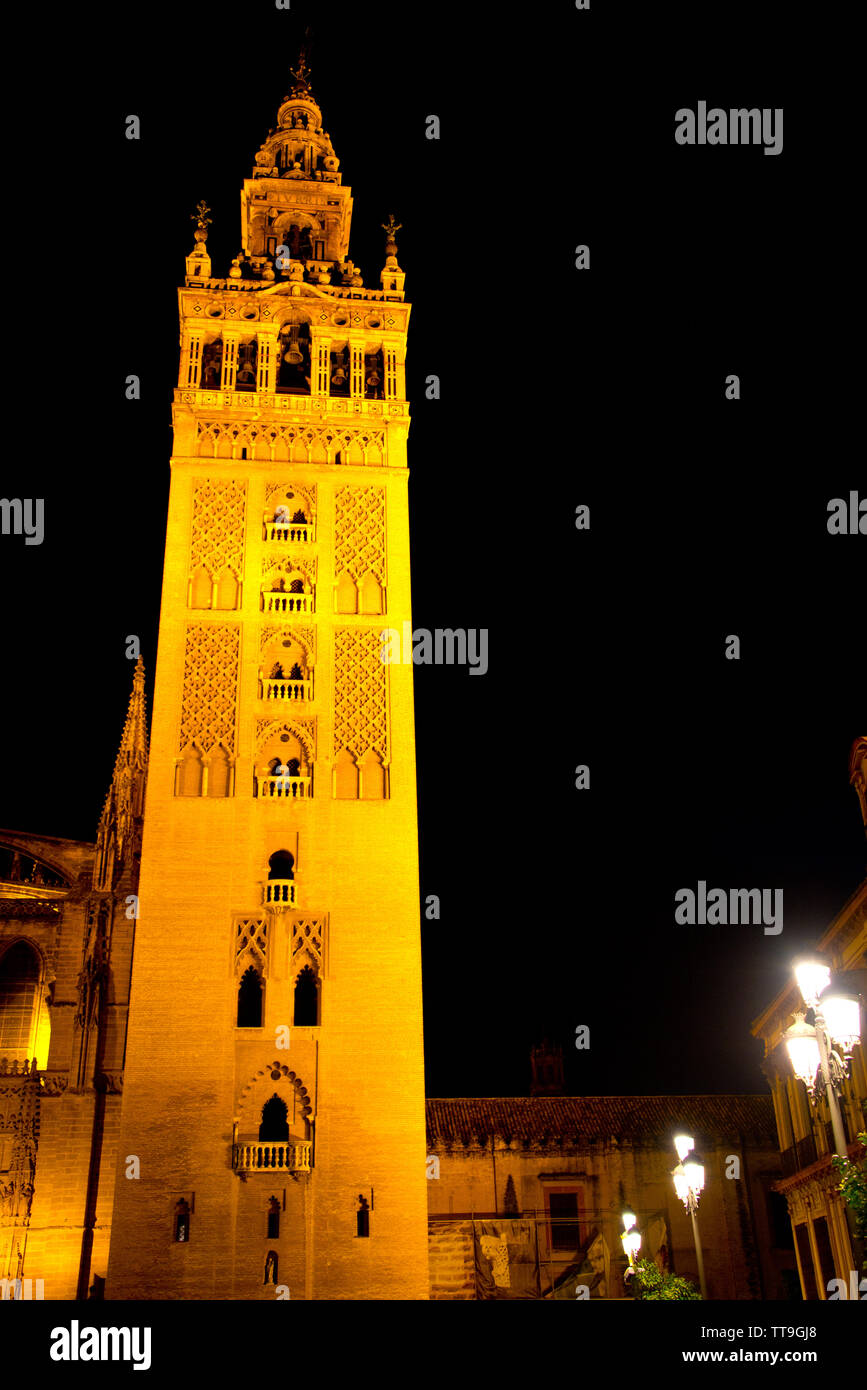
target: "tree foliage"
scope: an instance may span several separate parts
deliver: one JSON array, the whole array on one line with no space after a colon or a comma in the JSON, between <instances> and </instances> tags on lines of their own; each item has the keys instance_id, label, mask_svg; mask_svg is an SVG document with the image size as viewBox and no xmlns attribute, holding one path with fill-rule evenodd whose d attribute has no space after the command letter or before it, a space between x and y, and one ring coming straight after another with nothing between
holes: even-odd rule
<instances>
[{"instance_id":1,"label":"tree foliage","mask_svg":"<svg viewBox=\"0 0 867 1390\"><path fill-rule=\"evenodd\" d=\"M867 1132L861 1132L858 1136L859 1141L865 1150L865 1156L857 1162L834 1155L833 1164L842 1177L838 1187L854 1216L855 1234L862 1243L867 1245ZM867 1257L862 1262L862 1267L867 1271Z\"/></svg>"},{"instance_id":2,"label":"tree foliage","mask_svg":"<svg viewBox=\"0 0 867 1390\"><path fill-rule=\"evenodd\" d=\"M685 1278L659 1270L655 1262L647 1259L635 1261L636 1275L635 1273L636 1297L646 1300L700 1300L701 1296L696 1286Z\"/></svg>"}]
</instances>

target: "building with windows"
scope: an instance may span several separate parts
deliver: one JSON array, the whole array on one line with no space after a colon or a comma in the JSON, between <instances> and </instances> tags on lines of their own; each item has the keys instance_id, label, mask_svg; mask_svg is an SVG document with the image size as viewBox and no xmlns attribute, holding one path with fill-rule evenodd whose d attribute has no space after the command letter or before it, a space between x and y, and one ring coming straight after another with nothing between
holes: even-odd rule
<instances>
[{"instance_id":1,"label":"building with windows","mask_svg":"<svg viewBox=\"0 0 867 1390\"><path fill-rule=\"evenodd\" d=\"M773 1191L780 1172L771 1105L767 1096L568 1097L547 1092L526 1098L428 1100L431 1299L587 1298L613 1300L630 1296L624 1277L628 1264L621 1245L622 1212L630 1206L642 1238L641 1256L655 1260L660 1268L697 1281L697 1265L690 1218L675 1193L671 1173L677 1162L672 1136L686 1129L705 1165L705 1188L700 1200L699 1219L709 1298L743 1300L799 1297L784 1200Z\"/></svg>"},{"instance_id":2,"label":"building with windows","mask_svg":"<svg viewBox=\"0 0 867 1390\"><path fill-rule=\"evenodd\" d=\"M95 844L0 830L0 1278L41 1278L50 1299L86 1298L95 1279L97 1292L105 1278L113 1198L148 754L143 663L139 661L110 789L103 808Z\"/></svg>"},{"instance_id":3,"label":"building with windows","mask_svg":"<svg viewBox=\"0 0 867 1390\"><path fill-rule=\"evenodd\" d=\"M680 1273L694 1274L690 1227L671 1185L673 1128L687 1125L703 1149L709 1175L702 1216L711 1297L785 1298L794 1258L779 1241L779 1162L768 1097L563 1097L561 1058L538 1051L531 1098L425 1101L412 662L386 662L381 631L411 625L405 359L409 311L391 216L378 285L368 287L348 256L352 202L302 60L242 190L241 250L225 277L212 276L208 207L201 202L179 303L181 344L152 727L148 741L143 663L137 663L122 742L94 844L0 830L0 1278L42 1279L46 1298L303 1300L574 1296L579 1283L596 1299L623 1296L619 1212L631 1203L651 1256Z\"/></svg>"},{"instance_id":4,"label":"building with windows","mask_svg":"<svg viewBox=\"0 0 867 1390\"><path fill-rule=\"evenodd\" d=\"M812 1101L803 1082L794 1076L782 1036L805 1008L794 978L753 1024L753 1033L765 1042L765 1069L773 1098L783 1176L776 1189L785 1197L795 1238L799 1278L804 1299L826 1299L831 1279L840 1279L850 1288L850 1271L860 1271L860 1261L839 1187L840 1178L832 1162L834 1146L827 1096ZM861 1035L864 1039L864 1000L867 995L867 878L863 879L816 943L816 949L829 963L834 981L861 997ZM854 1048L848 1075L843 1083L840 1105L850 1160L863 1160L864 1152L856 1136L867 1128L867 1072L863 1042ZM867 738L859 738L853 743L849 764L850 781L856 791L867 834Z\"/></svg>"}]
</instances>

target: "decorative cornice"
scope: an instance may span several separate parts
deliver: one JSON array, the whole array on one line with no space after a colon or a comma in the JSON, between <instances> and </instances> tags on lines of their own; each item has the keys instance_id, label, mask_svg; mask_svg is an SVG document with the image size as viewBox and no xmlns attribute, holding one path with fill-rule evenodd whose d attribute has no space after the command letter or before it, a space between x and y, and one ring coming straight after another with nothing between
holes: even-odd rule
<instances>
[{"instance_id":1,"label":"decorative cornice","mask_svg":"<svg viewBox=\"0 0 867 1390\"><path fill-rule=\"evenodd\" d=\"M68 1088L68 1075L64 1073L53 1073L47 1075L43 1074L40 1079L40 1092L47 1098L53 1098L62 1094Z\"/></svg>"}]
</instances>

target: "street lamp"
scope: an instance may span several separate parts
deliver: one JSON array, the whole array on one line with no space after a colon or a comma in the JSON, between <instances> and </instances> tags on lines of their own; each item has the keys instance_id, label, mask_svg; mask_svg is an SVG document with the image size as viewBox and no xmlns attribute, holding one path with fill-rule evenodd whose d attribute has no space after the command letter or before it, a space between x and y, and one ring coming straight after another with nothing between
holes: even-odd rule
<instances>
[{"instance_id":1,"label":"street lamp","mask_svg":"<svg viewBox=\"0 0 867 1390\"><path fill-rule=\"evenodd\" d=\"M795 976L806 1007L813 1010L815 1026L811 1028L800 1011L796 1016L796 1022L783 1034L795 1076L804 1081L812 1102L823 1094L827 1097L836 1154L846 1159L848 1149L839 1102L848 1073L853 1048L860 1040L860 1002L859 997L830 985L830 969L824 962L812 956L795 962Z\"/></svg>"},{"instance_id":2,"label":"street lamp","mask_svg":"<svg viewBox=\"0 0 867 1390\"><path fill-rule=\"evenodd\" d=\"M635 1215L627 1210L622 1215L624 1230L621 1236L621 1241L629 1263L630 1267L634 1267L634 1260L641 1248L642 1238L637 1228Z\"/></svg>"},{"instance_id":3,"label":"street lamp","mask_svg":"<svg viewBox=\"0 0 867 1390\"><path fill-rule=\"evenodd\" d=\"M705 1167L694 1150L694 1140L692 1136L678 1134L673 1141L680 1161L672 1172L676 1194L683 1203L691 1218L698 1270L701 1295L703 1299L707 1300L707 1291L702 1250L699 1233L697 1212L699 1199L705 1183Z\"/></svg>"},{"instance_id":4,"label":"street lamp","mask_svg":"<svg viewBox=\"0 0 867 1390\"><path fill-rule=\"evenodd\" d=\"M635 1259L641 1247L642 1239L637 1227L635 1214L628 1209L622 1213L624 1230L621 1234L621 1240L623 1248L628 1260L628 1268L624 1277L628 1285L636 1275Z\"/></svg>"}]
</instances>

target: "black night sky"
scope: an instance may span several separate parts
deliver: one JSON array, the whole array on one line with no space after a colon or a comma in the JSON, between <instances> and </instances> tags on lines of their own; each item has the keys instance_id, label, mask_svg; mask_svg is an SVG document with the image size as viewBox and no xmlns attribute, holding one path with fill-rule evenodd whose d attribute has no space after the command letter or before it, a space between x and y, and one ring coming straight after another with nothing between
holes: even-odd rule
<instances>
[{"instance_id":1,"label":"black night sky","mask_svg":"<svg viewBox=\"0 0 867 1390\"><path fill-rule=\"evenodd\" d=\"M855 361L841 332L857 251L845 131L855 129L846 82L832 94L820 39L782 6L726 5L699 19L687 7L538 4L514 20L508 7L269 4L176 4L128 12L107 6L53 19L44 68L24 104L30 215L17 211L21 281L35 335L13 444L4 457L2 495L46 498L45 544L0 540L4 609L2 826L92 840L112 768L133 674L124 639L140 636L152 698L178 349L177 298L199 198L211 203L214 275L225 275L239 247L239 187L275 118L306 24L312 24L311 81L355 201L350 252L369 285L379 286L385 220L394 212L410 303L411 513L415 626L489 629L490 669L482 679L457 666L416 668L421 895L440 895L442 920L422 923L428 1095L527 1095L530 1044L546 1035L563 1042L571 1094L765 1091L750 1023L784 983L794 954L814 942L863 877L867 855L856 795L847 782L847 751L865 726L864 537L827 534L827 501L867 487L852 441ZM675 110L708 104L785 108L784 153L766 157L759 148L680 148L673 139ZM674 893L702 879L711 887L784 888L785 928L675 926ZM124 400L126 374L141 375L143 400ZM127 114L141 115L141 142L123 138ZM573 268L577 243L591 246L590 272ZM741 636L741 661L723 659L727 634ZM743 399L724 400L724 379L737 372ZM591 766L591 791L574 789L577 764ZM425 400L427 374L441 376L442 400ZM578 504L591 506L591 531L574 530ZM577 1025L590 1025L590 1050L574 1050ZM442 139L424 138L429 113L441 117ZM803 77L808 55L827 86Z\"/></svg>"}]
</instances>

